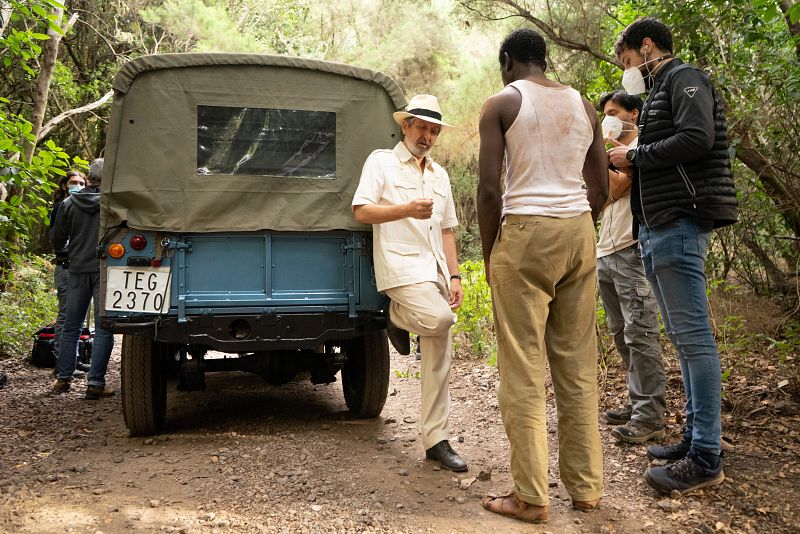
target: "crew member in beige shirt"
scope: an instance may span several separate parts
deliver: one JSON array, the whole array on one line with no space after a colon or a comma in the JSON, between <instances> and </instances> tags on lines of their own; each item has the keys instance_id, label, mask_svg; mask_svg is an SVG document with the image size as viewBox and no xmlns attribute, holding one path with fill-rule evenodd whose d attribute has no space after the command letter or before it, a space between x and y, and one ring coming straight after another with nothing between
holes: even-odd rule
<instances>
[{"instance_id":1,"label":"crew member in beige shirt","mask_svg":"<svg viewBox=\"0 0 800 534\"><path fill-rule=\"evenodd\" d=\"M366 160L352 204L356 221L373 225L373 253L377 288L391 299L387 328L390 339L399 353L406 355L410 352L409 330L419 335L422 353L421 386L421 411L422 441L428 459L436 461L444 468L459 472L468 470L466 462L449 445L448 421L450 405L448 383L452 349L450 330L456 319L453 311L460 307L463 296L453 228L458 224L447 172L428 155L442 130L451 126L443 122L438 100L433 95L416 95L409 103L407 110L393 113L394 120L401 125L404 138L392 149L375 150Z\"/></svg>"}]
</instances>

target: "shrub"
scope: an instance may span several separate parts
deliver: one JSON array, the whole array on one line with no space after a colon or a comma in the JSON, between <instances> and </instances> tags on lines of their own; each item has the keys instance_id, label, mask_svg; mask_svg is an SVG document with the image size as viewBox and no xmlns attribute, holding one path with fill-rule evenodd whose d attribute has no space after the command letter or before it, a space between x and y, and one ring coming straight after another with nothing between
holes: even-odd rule
<instances>
[{"instance_id":1,"label":"shrub","mask_svg":"<svg viewBox=\"0 0 800 534\"><path fill-rule=\"evenodd\" d=\"M9 274L5 282L6 290L0 293L0 356L14 356L19 357L26 354L30 349L33 334L42 326L53 322L57 316L58 306L52 283L53 267L47 258L36 256L23 256L20 261Z\"/></svg>"},{"instance_id":2,"label":"shrub","mask_svg":"<svg viewBox=\"0 0 800 534\"><path fill-rule=\"evenodd\" d=\"M483 261L468 260L462 264L460 268L463 279L464 297L462 305L458 312L458 321L454 327L454 331L457 335L456 348L460 345L459 340L464 339L468 345L467 349L474 355L487 359L492 366L496 363L496 346L494 334L492 309L490 288L486 280Z\"/></svg>"}]
</instances>

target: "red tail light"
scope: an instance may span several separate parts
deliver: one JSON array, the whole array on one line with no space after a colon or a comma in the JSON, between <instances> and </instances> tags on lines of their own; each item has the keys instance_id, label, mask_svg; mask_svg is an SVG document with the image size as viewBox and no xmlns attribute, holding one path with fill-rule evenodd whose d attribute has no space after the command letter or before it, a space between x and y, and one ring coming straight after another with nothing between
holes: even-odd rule
<instances>
[{"instance_id":1,"label":"red tail light","mask_svg":"<svg viewBox=\"0 0 800 534\"><path fill-rule=\"evenodd\" d=\"M147 245L147 240L144 236L139 234L134 234L130 239L130 246L135 250L139 251L144 249Z\"/></svg>"}]
</instances>

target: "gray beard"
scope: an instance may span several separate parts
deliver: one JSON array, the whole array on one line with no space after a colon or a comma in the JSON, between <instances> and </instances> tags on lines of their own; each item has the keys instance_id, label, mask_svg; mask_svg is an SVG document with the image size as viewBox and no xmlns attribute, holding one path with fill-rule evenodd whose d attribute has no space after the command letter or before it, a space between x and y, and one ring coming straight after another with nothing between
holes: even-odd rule
<instances>
[{"instance_id":1,"label":"gray beard","mask_svg":"<svg viewBox=\"0 0 800 534\"><path fill-rule=\"evenodd\" d=\"M406 147L415 157L420 158L426 157L430 153L430 149L422 151L419 150L412 142L410 146L408 141L404 140L404 143Z\"/></svg>"}]
</instances>

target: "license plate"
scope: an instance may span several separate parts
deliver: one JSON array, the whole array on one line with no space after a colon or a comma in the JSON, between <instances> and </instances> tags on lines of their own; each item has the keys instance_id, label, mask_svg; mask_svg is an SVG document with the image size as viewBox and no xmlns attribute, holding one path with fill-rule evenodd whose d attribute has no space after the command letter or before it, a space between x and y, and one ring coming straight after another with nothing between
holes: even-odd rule
<instances>
[{"instance_id":1,"label":"license plate","mask_svg":"<svg viewBox=\"0 0 800 534\"><path fill-rule=\"evenodd\" d=\"M169 308L170 284L170 267L164 266L155 268L108 267L105 309L109 311L120 311L150 313L160 314L166 312Z\"/></svg>"}]
</instances>

